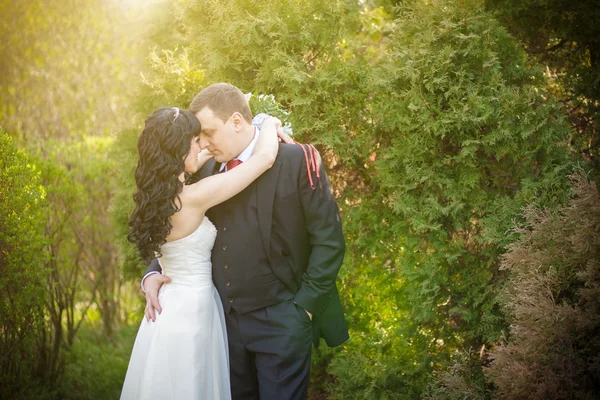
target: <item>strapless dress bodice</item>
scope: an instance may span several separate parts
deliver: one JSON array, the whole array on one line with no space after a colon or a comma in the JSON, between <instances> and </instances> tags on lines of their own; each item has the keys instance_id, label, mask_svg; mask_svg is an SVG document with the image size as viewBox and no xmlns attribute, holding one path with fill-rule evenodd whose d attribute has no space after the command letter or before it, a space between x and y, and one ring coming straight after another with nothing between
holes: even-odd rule
<instances>
[{"instance_id":1,"label":"strapless dress bodice","mask_svg":"<svg viewBox=\"0 0 600 400\"><path fill-rule=\"evenodd\" d=\"M187 236L164 244L161 247L162 256L158 258L163 274L171 278L173 284L194 285L200 283L212 283L212 276L211 253L217 234L217 230L210 220L205 216L202 222L194 232Z\"/></svg>"}]
</instances>

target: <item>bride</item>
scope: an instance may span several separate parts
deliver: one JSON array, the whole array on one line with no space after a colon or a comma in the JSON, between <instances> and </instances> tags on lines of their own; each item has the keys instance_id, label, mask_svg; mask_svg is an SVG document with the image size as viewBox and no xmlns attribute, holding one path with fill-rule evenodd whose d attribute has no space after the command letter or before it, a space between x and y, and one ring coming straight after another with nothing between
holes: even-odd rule
<instances>
[{"instance_id":1,"label":"bride","mask_svg":"<svg viewBox=\"0 0 600 400\"><path fill-rule=\"evenodd\" d=\"M131 216L129 240L135 244L142 258L148 260L158 257L162 269L171 279L171 283L162 286L158 297L163 310L154 320L144 317L136 338L120 399L231 399L230 392L227 337L222 305L211 275L211 253L217 230L205 215L206 210L233 197L273 165L278 151L277 128L281 123L275 118L267 118L264 122L252 157L234 169L208 177L190 185L185 185L185 173L194 174L213 156L206 149L201 151L198 140L201 128L199 121L192 113L175 108L160 108L145 121L145 126L138 141L139 160L135 174L137 190L134 196L135 208Z\"/></svg>"}]
</instances>

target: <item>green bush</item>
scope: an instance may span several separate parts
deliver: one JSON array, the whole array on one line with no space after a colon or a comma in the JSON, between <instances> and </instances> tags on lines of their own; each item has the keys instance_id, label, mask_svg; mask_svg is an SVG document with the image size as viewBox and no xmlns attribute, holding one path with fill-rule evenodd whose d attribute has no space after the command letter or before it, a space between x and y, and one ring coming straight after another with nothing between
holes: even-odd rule
<instances>
[{"instance_id":1,"label":"green bush","mask_svg":"<svg viewBox=\"0 0 600 400\"><path fill-rule=\"evenodd\" d=\"M40 172L31 158L23 151L17 149L10 137L0 127L0 321L0 398L11 398L24 386L34 385L39 375L37 368L38 344L43 326L43 311L47 297L44 285L45 272L44 263L47 258L47 242L44 235L47 202L45 188L41 185Z\"/></svg>"},{"instance_id":2,"label":"green bush","mask_svg":"<svg viewBox=\"0 0 600 400\"><path fill-rule=\"evenodd\" d=\"M58 398L68 400L118 399L120 395L136 334L139 327L139 321L128 326L124 326L116 330L113 338L108 338L99 332L103 327L96 321L85 324L76 339L70 352L65 375L58 389Z\"/></svg>"},{"instance_id":3,"label":"green bush","mask_svg":"<svg viewBox=\"0 0 600 400\"><path fill-rule=\"evenodd\" d=\"M346 265L356 268L346 281L343 293L351 312L353 341L332 362L330 370L338 379L332 391L338 399L364 392L363 398L414 398L424 391L433 370L444 370L462 349L478 348L497 339L506 325L495 296L504 276L498 269L500 255L515 236L505 234L521 207L530 202L547 205L558 203L565 197L565 172L569 164L566 139L570 129L558 105L543 92L543 75L530 64L516 42L477 1L408 2L399 12L384 51L390 56L377 63L371 77L373 98L364 105L374 129L364 129L362 135L370 138L373 163L365 160L374 197L362 196L360 205L345 208L344 222L349 238L363 248ZM378 372L370 372L374 366L381 365Z\"/></svg>"}]
</instances>

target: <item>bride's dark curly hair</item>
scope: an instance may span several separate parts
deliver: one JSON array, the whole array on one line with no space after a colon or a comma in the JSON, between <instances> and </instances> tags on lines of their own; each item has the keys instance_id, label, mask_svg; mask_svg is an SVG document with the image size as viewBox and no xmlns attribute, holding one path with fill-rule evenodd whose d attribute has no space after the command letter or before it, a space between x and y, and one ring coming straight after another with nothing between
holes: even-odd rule
<instances>
[{"instance_id":1,"label":"bride's dark curly hair","mask_svg":"<svg viewBox=\"0 0 600 400\"><path fill-rule=\"evenodd\" d=\"M185 157L189 154L192 140L199 135L201 128L200 122L191 112L174 108L160 108L146 119L144 128L138 140L138 149L139 159L135 173L137 190L133 197L135 204L135 208L129 219L130 232L127 239L136 245L142 259L147 262L160 255L160 246L166 242L166 238L172 228L170 218L173 214L181 209L181 201L179 197L184 185L179 178L185 167Z\"/></svg>"}]
</instances>

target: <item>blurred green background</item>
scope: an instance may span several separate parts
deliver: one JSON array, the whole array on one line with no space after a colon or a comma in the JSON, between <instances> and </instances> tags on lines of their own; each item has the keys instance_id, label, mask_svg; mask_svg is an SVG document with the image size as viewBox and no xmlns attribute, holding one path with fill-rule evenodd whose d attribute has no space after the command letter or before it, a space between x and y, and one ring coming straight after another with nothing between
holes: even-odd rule
<instances>
[{"instance_id":1,"label":"blurred green background","mask_svg":"<svg viewBox=\"0 0 600 400\"><path fill-rule=\"evenodd\" d=\"M296 141L315 144L323 156L342 215L348 251L338 280L352 338L336 350L322 346L313 352L310 399L592 399L600 390L600 201L596 183L600 166L600 10L595 1L527 0L67 0L0 0L0 381L0 399L118 399L145 301L138 284L145 268L126 239L128 215L132 212L137 139L146 116L159 106L187 107L197 92L213 82L227 81L252 94L252 111L276 113L293 127Z\"/></svg>"}]
</instances>

